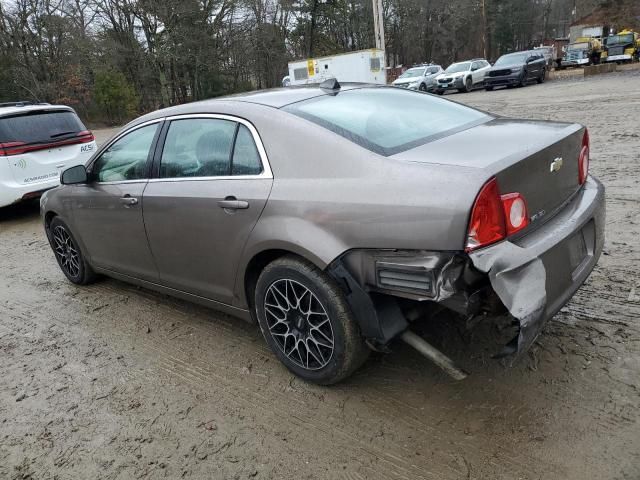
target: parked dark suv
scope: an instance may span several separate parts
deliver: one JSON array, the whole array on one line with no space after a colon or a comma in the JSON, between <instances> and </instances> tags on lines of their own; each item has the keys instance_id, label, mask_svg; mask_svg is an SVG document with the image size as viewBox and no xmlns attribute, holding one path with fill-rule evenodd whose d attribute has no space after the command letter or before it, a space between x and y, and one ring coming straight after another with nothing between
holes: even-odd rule
<instances>
[{"instance_id":1,"label":"parked dark suv","mask_svg":"<svg viewBox=\"0 0 640 480\"><path fill-rule=\"evenodd\" d=\"M546 75L546 61L542 52L532 51L524 51L507 54L500 57L495 63L492 68L486 71L484 80L485 90L491 91L498 86L505 86L509 87L518 86L524 86L531 81L535 80L539 83L543 83Z\"/></svg>"}]
</instances>

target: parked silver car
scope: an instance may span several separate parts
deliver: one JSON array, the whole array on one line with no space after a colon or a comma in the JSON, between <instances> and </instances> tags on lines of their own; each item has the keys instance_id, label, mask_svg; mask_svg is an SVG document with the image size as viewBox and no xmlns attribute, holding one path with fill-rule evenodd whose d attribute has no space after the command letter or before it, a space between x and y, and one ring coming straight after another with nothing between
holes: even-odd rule
<instances>
[{"instance_id":1,"label":"parked silver car","mask_svg":"<svg viewBox=\"0 0 640 480\"><path fill-rule=\"evenodd\" d=\"M435 90L437 94L442 94L449 90L456 90L462 93L471 91L475 88L482 87L484 83L485 72L492 67L490 63L484 59L477 58L472 60L453 63L442 73L437 76Z\"/></svg>"},{"instance_id":2,"label":"parked silver car","mask_svg":"<svg viewBox=\"0 0 640 480\"><path fill-rule=\"evenodd\" d=\"M274 89L173 107L148 114L128 124L84 165L65 170L61 186L44 194L40 203L46 233L61 269L71 282L87 285L99 273L216 308L242 318L256 320L273 352L289 369L306 380L326 384L342 380L361 365L371 348L382 350L400 336L447 368L452 362L410 333L413 322L428 321L433 311L445 309L462 318L512 316L515 336L502 353L513 354L527 350L548 320L570 299L592 270L603 248L604 187L588 174L589 138L585 128L577 124L500 118L439 98L389 86L339 85L335 80L314 87ZM459 368L446 370L461 379Z\"/></svg>"},{"instance_id":3,"label":"parked silver car","mask_svg":"<svg viewBox=\"0 0 640 480\"><path fill-rule=\"evenodd\" d=\"M392 83L393 86L412 89L413 90L428 91L430 92L435 90L435 78L444 71L440 65L425 64L413 67L408 69L394 81Z\"/></svg>"}]
</instances>

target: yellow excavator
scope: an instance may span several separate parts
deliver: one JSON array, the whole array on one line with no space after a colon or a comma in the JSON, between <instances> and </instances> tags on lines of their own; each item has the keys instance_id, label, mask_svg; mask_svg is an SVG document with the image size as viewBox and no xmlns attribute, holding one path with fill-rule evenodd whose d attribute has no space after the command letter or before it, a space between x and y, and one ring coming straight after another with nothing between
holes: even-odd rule
<instances>
[{"instance_id":1,"label":"yellow excavator","mask_svg":"<svg viewBox=\"0 0 640 480\"><path fill-rule=\"evenodd\" d=\"M640 58L640 34L629 29L624 29L616 34L604 38L605 48L601 58L602 62L619 62L617 63L638 61Z\"/></svg>"}]
</instances>

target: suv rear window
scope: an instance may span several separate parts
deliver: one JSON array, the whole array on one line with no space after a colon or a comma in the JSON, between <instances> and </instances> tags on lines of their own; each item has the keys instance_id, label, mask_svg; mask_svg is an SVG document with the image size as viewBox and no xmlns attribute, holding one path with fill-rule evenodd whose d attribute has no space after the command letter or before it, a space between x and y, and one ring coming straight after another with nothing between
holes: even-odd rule
<instances>
[{"instance_id":1,"label":"suv rear window","mask_svg":"<svg viewBox=\"0 0 640 480\"><path fill-rule=\"evenodd\" d=\"M335 95L326 95L287 105L282 109L320 125L374 152L388 156L410 149L427 142L490 120L490 116L484 113L457 103L426 94L388 87L374 87L353 89L340 92Z\"/></svg>"},{"instance_id":2,"label":"suv rear window","mask_svg":"<svg viewBox=\"0 0 640 480\"><path fill-rule=\"evenodd\" d=\"M49 142L60 140L75 135L79 132L86 130L84 125L73 111L63 110L43 111L30 111L12 116L0 117L0 143L13 142L24 142L25 144Z\"/></svg>"}]
</instances>

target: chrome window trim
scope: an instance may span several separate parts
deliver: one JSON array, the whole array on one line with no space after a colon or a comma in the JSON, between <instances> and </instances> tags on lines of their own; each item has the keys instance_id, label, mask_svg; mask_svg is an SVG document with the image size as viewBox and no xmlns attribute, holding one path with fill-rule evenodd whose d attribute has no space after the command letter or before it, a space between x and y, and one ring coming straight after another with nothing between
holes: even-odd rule
<instances>
[{"instance_id":1,"label":"chrome window trim","mask_svg":"<svg viewBox=\"0 0 640 480\"><path fill-rule=\"evenodd\" d=\"M111 146L122 138L138 129L157 123L161 123L165 120L165 116L161 118L155 119L134 126L126 130L120 132L101 148L86 166L86 170L90 171L90 169L95 163ZM109 181L105 182L92 182L89 184L102 185L112 185L134 183L148 182L150 178L140 178L142 179Z\"/></svg>"},{"instance_id":2,"label":"chrome window trim","mask_svg":"<svg viewBox=\"0 0 640 480\"><path fill-rule=\"evenodd\" d=\"M229 175L221 176L189 177L155 178L149 179L149 183L180 182L189 181L233 180L272 179L273 175L265 149L259 134L251 122L245 119L231 115L225 114L213 114L199 113L197 114L185 114L166 117L163 119L168 121L191 119L217 119L231 121L244 125L248 129L252 136L260 157L262 168L262 173L255 175Z\"/></svg>"}]
</instances>

